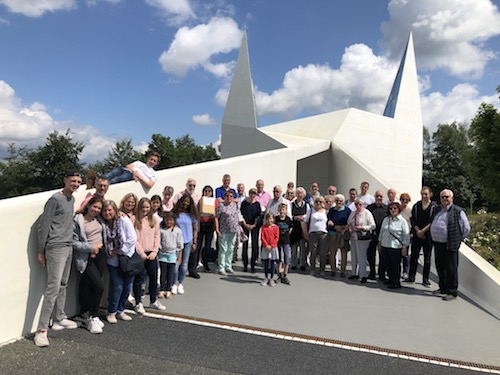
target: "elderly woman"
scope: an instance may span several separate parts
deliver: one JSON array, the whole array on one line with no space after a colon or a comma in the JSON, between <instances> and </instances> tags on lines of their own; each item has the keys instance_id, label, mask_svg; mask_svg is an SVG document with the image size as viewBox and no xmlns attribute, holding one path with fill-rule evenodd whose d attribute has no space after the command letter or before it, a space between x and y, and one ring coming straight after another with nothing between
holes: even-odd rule
<instances>
[{"instance_id":1,"label":"elderly woman","mask_svg":"<svg viewBox=\"0 0 500 375\"><path fill-rule=\"evenodd\" d=\"M130 218L126 215L119 216L118 209L114 201L107 200L103 203L102 216L106 225L106 249L108 252L107 264L110 277L110 287L109 292L107 321L112 324L117 322L117 318L121 320L128 321L133 319L124 312L127 299L131 291L134 278L134 275L124 275L120 269L118 256L126 256L130 257L134 254L137 238L134 226Z\"/></svg>"},{"instance_id":2,"label":"elderly woman","mask_svg":"<svg viewBox=\"0 0 500 375\"><path fill-rule=\"evenodd\" d=\"M364 208L364 202L361 198L357 198L353 201L356 210L350 213L347 221L348 229L351 234L351 252L352 274L348 279L359 279L361 276L361 282L366 284L368 275L367 268L367 250L372 237L371 233L376 227L376 225L372 213Z\"/></svg>"},{"instance_id":3,"label":"elderly woman","mask_svg":"<svg viewBox=\"0 0 500 375\"><path fill-rule=\"evenodd\" d=\"M230 190L226 190L224 194L223 202L216 207L215 224L217 234L219 239L218 260L219 274L224 275L228 273L234 273L231 262L239 225L238 206L234 201L234 193Z\"/></svg>"},{"instance_id":4,"label":"elderly woman","mask_svg":"<svg viewBox=\"0 0 500 375\"><path fill-rule=\"evenodd\" d=\"M254 188L250 188L248 197L241 203L241 213L243 217L242 225L245 235L249 237L243 244L242 253L244 267L242 271L247 272L248 266L248 243L251 239L252 244L251 263L251 273L255 272L255 267L258 255L258 238L262 212L260 203L256 200L257 190Z\"/></svg>"},{"instance_id":5,"label":"elderly woman","mask_svg":"<svg viewBox=\"0 0 500 375\"><path fill-rule=\"evenodd\" d=\"M300 248L300 270L305 271L307 263L307 249L306 242L303 237L302 230L302 223L307 213L310 208L304 199L306 194L304 187L298 187L295 193L296 199L291 202L291 206L293 225L292 231L290 236L291 250L291 257L292 271L297 268L299 258L298 255L298 248Z\"/></svg>"},{"instance_id":6,"label":"elderly woman","mask_svg":"<svg viewBox=\"0 0 500 375\"><path fill-rule=\"evenodd\" d=\"M325 273L326 259L326 254L328 246L327 231L327 212L324 207L325 203L325 199L321 196L315 196L313 203L314 207L308 211L304 220L304 236L308 242L311 253L310 261L311 269L311 274L315 274L316 259L319 254L320 262L320 274L322 277Z\"/></svg>"},{"instance_id":7,"label":"elderly woman","mask_svg":"<svg viewBox=\"0 0 500 375\"><path fill-rule=\"evenodd\" d=\"M337 251L340 247L341 253L341 266L340 270L342 278L345 277L346 267L347 264L348 240L345 239L346 233L348 234L347 221L351 211L349 208L344 205L345 199L344 195L338 194L333 197L334 205L328 212L328 216L329 250L329 258L332 271L332 276L335 276L336 268L336 257Z\"/></svg>"},{"instance_id":8,"label":"elderly woman","mask_svg":"<svg viewBox=\"0 0 500 375\"><path fill-rule=\"evenodd\" d=\"M101 196L96 195L85 205L82 212L76 214L74 218L73 247L75 254L74 258L76 267L81 275L79 287L79 299L81 315L85 316L88 315L87 328L90 333L96 334L101 333L104 325L99 318L99 307L104 288L102 277L106 267L106 251L104 245L106 241L106 226L98 220L103 204L103 200Z\"/></svg>"},{"instance_id":9,"label":"elderly woman","mask_svg":"<svg viewBox=\"0 0 500 375\"><path fill-rule=\"evenodd\" d=\"M401 288L400 278L401 270L401 258L406 255L410 240L409 231L409 227L406 221L400 214L401 211L400 204L396 202L392 202L388 204L389 216L385 218L382 224L379 235L379 241L385 255L384 262L389 276L388 287L392 289Z\"/></svg>"}]
</instances>

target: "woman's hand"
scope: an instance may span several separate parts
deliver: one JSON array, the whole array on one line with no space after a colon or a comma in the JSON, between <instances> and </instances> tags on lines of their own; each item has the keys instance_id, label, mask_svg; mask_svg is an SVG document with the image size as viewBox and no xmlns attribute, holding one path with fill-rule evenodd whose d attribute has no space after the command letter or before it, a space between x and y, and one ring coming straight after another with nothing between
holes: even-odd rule
<instances>
[{"instance_id":1,"label":"woman's hand","mask_svg":"<svg viewBox=\"0 0 500 375\"><path fill-rule=\"evenodd\" d=\"M402 250L401 253L402 251L402 256L407 256L408 252L408 250L406 246L403 246Z\"/></svg>"},{"instance_id":2,"label":"woman's hand","mask_svg":"<svg viewBox=\"0 0 500 375\"><path fill-rule=\"evenodd\" d=\"M197 244L198 243L193 243L191 249L192 250L189 252L194 253L196 252Z\"/></svg>"}]
</instances>

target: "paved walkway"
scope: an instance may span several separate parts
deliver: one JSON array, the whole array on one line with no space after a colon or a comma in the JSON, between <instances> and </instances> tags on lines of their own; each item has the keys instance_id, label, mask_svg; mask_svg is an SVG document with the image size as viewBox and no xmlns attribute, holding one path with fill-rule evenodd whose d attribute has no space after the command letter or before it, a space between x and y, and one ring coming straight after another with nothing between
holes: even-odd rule
<instances>
[{"instance_id":1,"label":"paved walkway","mask_svg":"<svg viewBox=\"0 0 500 375\"><path fill-rule=\"evenodd\" d=\"M83 329L49 333L51 347L42 351L26 339L0 348L0 373L40 373L41 369L61 373L76 366L75 374L93 371L79 371L78 366L89 366L91 362L97 373L117 373L129 367L121 364L121 358L130 364L132 359L143 368L170 370L177 373L299 373L332 373L332 368L346 373L381 372L397 374L411 369L421 373L462 373L459 365L469 368L477 364L486 372L500 373L500 322L477 306L462 298L448 303L431 294L435 284L430 289L416 283L396 291L389 290L379 282L370 281L366 284L341 278L316 277L300 273L289 274L292 286L278 285L274 288L260 286L263 274L242 273L240 264L236 264L236 275L224 276L201 273L201 280L187 278L185 285L186 293L171 300L161 300L167 307L165 319L136 318L130 323L120 322L115 326L106 325L103 335L92 335ZM280 363L284 371L266 371L260 365ZM96 371L111 365L115 366L108 372ZM262 363L256 364L267 352L273 361L262 358ZM185 324L192 317L198 324ZM213 329L220 322L224 329ZM440 361L444 367L431 365ZM147 295L143 302L148 307Z\"/></svg>"}]
</instances>

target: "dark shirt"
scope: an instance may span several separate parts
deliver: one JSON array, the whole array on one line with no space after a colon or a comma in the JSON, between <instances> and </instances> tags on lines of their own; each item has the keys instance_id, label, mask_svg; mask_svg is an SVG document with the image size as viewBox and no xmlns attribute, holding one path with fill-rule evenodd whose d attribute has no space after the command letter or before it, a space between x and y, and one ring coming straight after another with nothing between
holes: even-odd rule
<instances>
[{"instance_id":1,"label":"dark shirt","mask_svg":"<svg viewBox=\"0 0 500 375\"><path fill-rule=\"evenodd\" d=\"M379 207L376 203L370 204L367 208L372 214L374 218L376 226L376 233L379 233L382 225L382 223L385 217L388 216L388 210L386 205L382 203Z\"/></svg>"},{"instance_id":2,"label":"dark shirt","mask_svg":"<svg viewBox=\"0 0 500 375\"><path fill-rule=\"evenodd\" d=\"M281 219L279 215L275 217L275 222L278 227L280 232L278 244L282 245L286 244L290 244L290 229L292 228L293 224L292 220L287 216L286 215L284 219Z\"/></svg>"},{"instance_id":3,"label":"dark shirt","mask_svg":"<svg viewBox=\"0 0 500 375\"><path fill-rule=\"evenodd\" d=\"M255 202L251 203L246 200L244 200L241 204L241 212L244 219L247 224L252 225L259 221L261 216L261 207L259 202Z\"/></svg>"},{"instance_id":4,"label":"dark shirt","mask_svg":"<svg viewBox=\"0 0 500 375\"><path fill-rule=\"evenodd\" d=\"M333 221L334 225L344 226L347 225L347 221L351 211L346 205L343 210L339 210L335 207L332 207L329 211L327 217L328 215L328 220L329 220ZM336 232L335 228L332 226L327 229L332 232Z\"/></svg>"}]
</instances>

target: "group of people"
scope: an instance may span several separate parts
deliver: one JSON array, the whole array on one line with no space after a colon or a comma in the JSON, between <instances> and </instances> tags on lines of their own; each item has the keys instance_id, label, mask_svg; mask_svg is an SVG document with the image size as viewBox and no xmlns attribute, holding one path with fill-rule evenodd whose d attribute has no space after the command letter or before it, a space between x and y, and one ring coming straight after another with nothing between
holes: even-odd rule
<instances>
[{"instance_id":1,"label":"group of people","mask_svg":"<svg viewBox=\"0 0 500 375\"><path fill-rule=\"evenodd\" d=\"M112 324L133 319L125 311L130 294L135 301L135 311L139 314L146 313L142 301L144 290L149 290L149 308L164 310L165 306L158 300L185 293L184 282L186 275L199 280L198 268L211 273L210 263L216 264L216 272L224 276L234 273L233 265L241 248L242 271L255 273L258 259L262 261L264 276L261 286L274 286L278 283L290 285L289 272L300 270L324 276L329 262L331 276L347 277L347 254L351 251L351 273L348 278L364 283L377 277L391 288L400 288L402 276L404 282L414 283L420 251L424 252L423 284L429 286L431 249L434 244L440 288L435 292L447 300L456 299L458 283L457 279L458 247L470 229L464 210L453 204L453 192L444 189L440 194L441 206L432 202L431 188L423 187L421 193L422 199L410 208L410 195L403 193L398 198L394 188L387 191L388 200L384 200L384 192L377 190L374 197L368 193L369 183L362 182L359 196L356 189L350 189L348 200L333 186L329 186L327 194L321 196L318 183L313 183L309 192L289 182L285 191L277 184L271 193L265 191L264 181L259 179L246 195L243 182L232 188L230 174L223 175L221 187L203 186L201 197L196 192L196 179L187 179L185 189L175 194L172 186L165 186L162 194L139 198L133 193L126 194L118 205L105 197L112 179L121 174L116 170L112 176L93 177L92 185L96 190L85 199L75 215L73 194L82 182L82 176L77 171L68 171L65 176L63 190L53 195L46 204L38 226L39 262L47 268L47 285L35 342L39 346L49 346L47 331L52 316L54 330L76 328L78 324L65 316L64 306L72 259L80 276L79 293L80 315L85 318L87 329L92 333L102 333L104 326L99 311L103 294L108 289L106 322ZM125 273L122 262L139 256L145 266L135 274ZM151 153L145 166L151 169L158 163L159 156ZM153 173L147 177L131 177L142 183L157 181ZM109 272L109 286L103 284L103 274ZM132 163L124 173L129 180ZM380 260L376 269L376 254ZM143 172L131 172L135 176Z\"/></svg>"}]
</instances>

